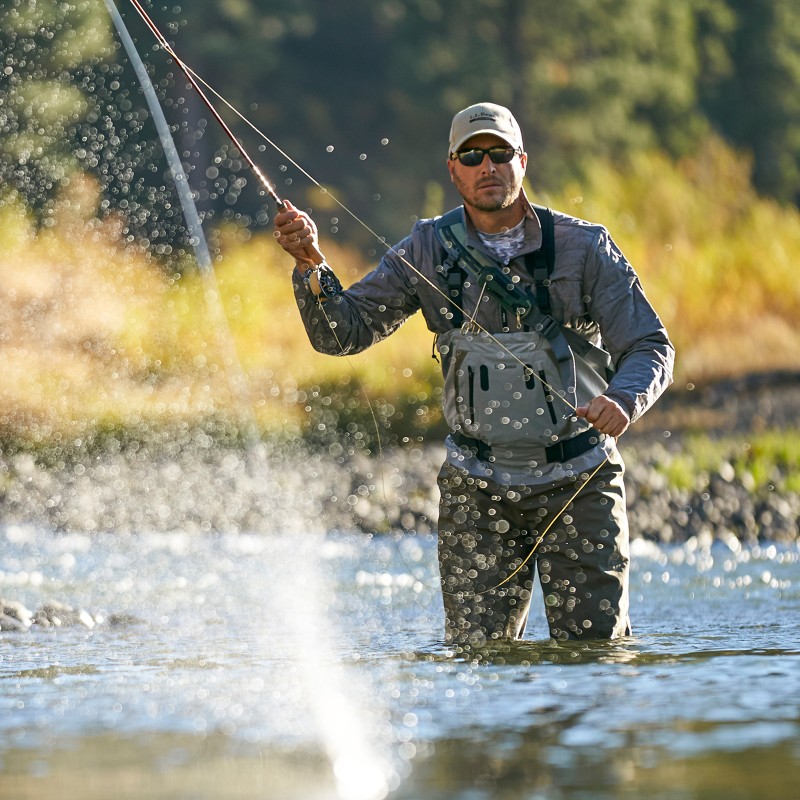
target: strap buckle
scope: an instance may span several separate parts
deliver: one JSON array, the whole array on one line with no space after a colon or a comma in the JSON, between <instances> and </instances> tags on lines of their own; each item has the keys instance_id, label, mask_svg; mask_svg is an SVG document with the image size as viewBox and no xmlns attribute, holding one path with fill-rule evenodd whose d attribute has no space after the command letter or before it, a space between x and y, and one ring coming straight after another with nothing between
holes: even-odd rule
<instances>
[{"instance_id":1,"label":"strap buckle","mask_svg":"<svg viewBox=\"0 0 800 800\"><path fill-rule=\"evenodd\" d=\"M554 339L560 332L561 328L558 322L552 317L548 315L542 315L540 319L534 325L534 330L544 336L549 340Z\"/></svg>"}]
</instances>

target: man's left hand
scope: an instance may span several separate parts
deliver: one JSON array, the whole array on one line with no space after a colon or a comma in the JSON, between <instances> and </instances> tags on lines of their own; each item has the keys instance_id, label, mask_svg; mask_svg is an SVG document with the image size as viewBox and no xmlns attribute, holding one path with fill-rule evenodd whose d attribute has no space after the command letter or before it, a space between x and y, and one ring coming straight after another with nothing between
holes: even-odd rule
<instances>
[{"instance_id":1,"label":"man's left hand","mask_svg":"<svg viewBox=\"0 0 800 800\"><path fill-rule=\"evenodd\" d=\"M612 399L603 394L591 400L588 404L580 406L576 409L576 416L584 418L598 431L616 438L622 435L627 429L630 424L630 417L623 407Z\"/></svg>"}]
</instances>

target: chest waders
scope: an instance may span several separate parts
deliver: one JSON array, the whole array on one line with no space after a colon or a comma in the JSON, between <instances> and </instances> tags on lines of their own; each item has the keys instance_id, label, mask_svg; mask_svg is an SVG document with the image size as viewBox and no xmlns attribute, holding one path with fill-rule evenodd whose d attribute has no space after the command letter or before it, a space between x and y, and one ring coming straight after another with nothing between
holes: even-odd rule
<instances>
[{"instance_id":1,"label":"chest waders","mask_svg":"<svg viewBox=\"0 0 800 800\"><path fill-rule=\"evenodd\" d=\"M537 205L536 212L542 224L543 242L541 249L525 256L525 264L533 280L533 293L511 279L496 262L468 244L463 207L452 210L436 221L436 235L447 255L443 265L451 306L453 328L437 337L436 346L441 356L445 380L443 409L455 444L470 451L480 460L508 470L523 471L575 458L597 446L605 437L574 414L574 408L604 393L611 375L610 355L574 332L562 326L551 316L548 284L556 262L553 213ZM513 329L492 334L464 321L462 296L465 277L475 280L482 291L496 299Z\"/></svg>"}]
</instances>

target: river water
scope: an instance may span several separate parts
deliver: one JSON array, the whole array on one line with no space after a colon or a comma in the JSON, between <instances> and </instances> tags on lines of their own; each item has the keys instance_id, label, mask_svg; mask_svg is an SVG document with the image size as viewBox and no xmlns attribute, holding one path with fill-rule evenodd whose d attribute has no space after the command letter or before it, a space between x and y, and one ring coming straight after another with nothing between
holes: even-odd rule
<instances>
[{"instance_id":1,"label":"river water","mask_svg":"<svg viewBox=\"0 0 800 800\"><path fill-rule=\"evenodd\" d=\"M633 545L633 637L619 642L557 645L548 641L540 601L523 642L470 656L448 652L439 642L443 613L436 589L435 546L428 536L372 537L299 525L278 535L160 533L76 535L17 525L0 528L0 595L34 607L53 597L107 618L103 624L0 634L0 796L1 800L127 798L242 798L374 800L381 798L446 800L594 798L799 798L800 794L800 552L796 546L740 550L735 543L665 547L639 540Z\"/></svg>"}]
</instances>

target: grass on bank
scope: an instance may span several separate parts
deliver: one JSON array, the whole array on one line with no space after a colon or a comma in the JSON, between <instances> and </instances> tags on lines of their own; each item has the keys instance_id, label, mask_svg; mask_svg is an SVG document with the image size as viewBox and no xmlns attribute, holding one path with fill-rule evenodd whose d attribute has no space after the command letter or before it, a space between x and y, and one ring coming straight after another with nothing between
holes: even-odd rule
<instances>
[{"instance_id":1,"label":"grass on bank","mask_svg":"<svg viewBox=\"0 0 800 800\"><path fill-rule=\"evenodd\" d=\"M26 210L10 196L0 206L0 429L5 438L73 439L93 430L120 430L133 425L155 426L253 415L263 433L325 437L335 430L372 426L363 393L370 397L384 431L415 438L439 423L440 372L431 355L432 338L419 315L369 352L342 360L319 355L311 349L297 314L289 280L291 265L266 231L255 235L232 228L219 231L215 275L205 277L190 265L170 274L145 253L125 243L118 220L98 221L96 188L87 177L77 176L66 186L51 227L38 231ZM680 384L763 369L800 369L800 283L794 276L793 258L800 249L800 213L757 196L750 187L748 163L713 139L698 156L674 164L658 154L636 156L624 167L597 163L581 185L568 186L560 196L539 197L534 186L529 191L531 198L590 220L603 221L634 266L678 347L677 380ZM370 268L360 255L323 240L323 248L346 285Z\"/></svg>"},{"instance_id":2,"label":"grass on bank","mask_svg":"<svg viewBox=\"0 0 800 800\"><path fill-rule=\"evenodd\" d=\"M792 431L768 431L746 436L713 438L703 434L693 433L682 437L680 449L665 449L658 461L658 470L664 477L668 486L681 490L691 491L703 488L712 476L722 476L723 480L739 482L751 491L770 490L782 493L800 493L800 429Z\"/></svg>"}]
</instances>

